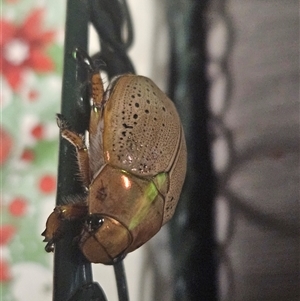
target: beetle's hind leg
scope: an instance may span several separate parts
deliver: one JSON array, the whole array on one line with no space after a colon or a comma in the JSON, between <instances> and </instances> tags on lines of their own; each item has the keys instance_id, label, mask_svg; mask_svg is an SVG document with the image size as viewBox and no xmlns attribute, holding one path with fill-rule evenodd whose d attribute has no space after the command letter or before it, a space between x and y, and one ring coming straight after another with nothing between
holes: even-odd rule
<instances>
[{"instance_id":1,"label":"beetle's hind leg","mask_svg":"<svg viewBox=\"0 0 300 301\"><path fill-rule=\"evenodd\" d=\"M78 164L83 183L85 187L89 187L90 182L89 157L88 150L85 144L83 135L80 135L69 129L68 126L67 122L61 114L57 114L57 124L61 131L61 135L62 137L70 142L76 148Z\"/></svg>"}]
</instances>

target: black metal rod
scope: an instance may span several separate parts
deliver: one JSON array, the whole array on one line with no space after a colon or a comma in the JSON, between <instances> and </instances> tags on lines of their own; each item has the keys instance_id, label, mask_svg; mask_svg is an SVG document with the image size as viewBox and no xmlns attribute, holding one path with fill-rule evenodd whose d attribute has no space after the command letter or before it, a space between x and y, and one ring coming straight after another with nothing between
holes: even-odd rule
<instances>
[{"instance_id":1,"label":"black metal rod","mask_svg":"<svg viewBox=\"0 0 300 301\"><path fill-rule=\"evenodd\" d=\"M171 237L174 268L174 295L172 300L203 301L217 301L216 268L213 217L213 202L216 191L216 181L214 176L210 154L209 120L208 103L208 80L206 76L206 14L209 1L185 0L168 0L168 16L171 38L171 98L176 104L185 130L188 156L187 173L186 181L176 213L170 223L171 227Z\"/></svg>"},{"instance_id":2,"label":"black metal rod","mask_svg":"<svg viewBox=\"0 0 300 301\"><path fill-rule=\"evenodd\" d=\"M83 133L87 126L88 119L87 106L80 94L80 89L76 89L78 82L86 81L87 75L83 67L79 71L78 64L73 56L74 47L78 47L84 50L87 50L88 30L88 21L89 17L87 0L67 0L67 12L65 36L64 65L62 95L61 112L70 123L73 129L79 133ZM78 288L87 283L92 283L92 273L90 264L86 260L73 242L73 230L70 226L67 230L69 235L57 243L55 247L54 264L54 278L53 301L67 301L75 293ZM61 205L66 196L75 195L83 192L82 184L75 175L78 174L77 164L74 149L67 141L61 139L59 149L58 183L56 204Z\"/></svg>"},{"instance_id":3,"label":"black metal rod","mask_svg":"<svg viewBox=\"0 0 300 301\"><path fill-rule=\"evenodd\" d=\"M114 264L114 268L115 276L117 284L117 289L118 293L119 301L129 301L129 300L126 277L124 265L123 260Z\"/></svg>"}]
</instances>

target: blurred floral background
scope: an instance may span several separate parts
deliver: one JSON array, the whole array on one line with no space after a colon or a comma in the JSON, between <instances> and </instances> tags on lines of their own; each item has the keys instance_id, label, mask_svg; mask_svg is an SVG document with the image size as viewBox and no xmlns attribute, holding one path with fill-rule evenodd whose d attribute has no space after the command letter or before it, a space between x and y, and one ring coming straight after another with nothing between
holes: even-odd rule
<instances>
[{"instance_id":1,"label":"blurred floral background","mask_svg":"<svg viewBox=\"0 0 300 301\"><path fill-rule=\"evenodd\" d=\"M2 300L24 301L33 300L51 300L52 268L52 257L43 251L43 244L40 232L44 227L46 217L52 210L55 203L57 160L58 132L54 117L60 106L60 98L62 66L63 36L65 13L65 1L5 0L2 4L1 27L1 111L1 151L0 155L1 173L1 255L0 275Z\"/></svg>"}]
</instances>

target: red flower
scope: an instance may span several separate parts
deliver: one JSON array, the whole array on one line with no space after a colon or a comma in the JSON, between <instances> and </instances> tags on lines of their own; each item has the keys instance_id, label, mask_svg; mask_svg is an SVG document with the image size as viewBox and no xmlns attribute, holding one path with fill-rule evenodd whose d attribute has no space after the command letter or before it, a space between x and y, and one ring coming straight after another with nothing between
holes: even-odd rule
<instances>
[{"instance_id":1,"label":"red flower","mask_svg":"<svg viewBox=\"0 0 300 301\"><path fill-rule=\"evenodd\" d=\"M8 244L8 243L12 238L14 235L16 231L16 229L13 225L7 224L0 226L0 246L3 245Z\"/></svg>"},{"instance_id":2,"label":"red flower","mask_svg":"<svg viewBox=\"0 0 300 301\"><path fill-rule=\"evenodd\" d=\"M20 217L24 215L26 213L27 207L27 202L24 198L20 197L15 197L10 203L8 208L11 214L16 217Z\"/></svg>"},{"instance_id":3,"label":"red flower","mask_svg":"<svg viewBox=\"0 0 300 301\"><path fill-rule=\"evenodd\" d=\"M35 101L39 95L39 93L35 90L30 90L28 94L28 97L29 101Z\"/></svg>"},{"instance_id":4,"label":"red flower","mask_svg":"<svg viewBox=\"0 0 300 301\"><path fill-rule=\"evenodd\" d=\"M8 132L2 128L0 126L0 166L4 164L8 158L11 152L12 146L13 146L13 142L12 138Z\"/></svg>"},{"instance_id":5,"label":"red flower","mask_svg":"<svg viewBox=\"0 0 300 301\"><path fill-rule=\"evenodd\" d=\"M11 278L10 270L9 266L7 262L1 259L0 260L0 282L6 282L10 280Z\"/></svg>"},{"instance_id":6,"label":"red flower","mask_svg":"<svg viewBox=\"0 0 300 301\"><path fill-rule=\"evenodd\" d=\"M41 26L42 24L43 10L39 9L33 11L20 27L5 20L0 20L0 25L2 36L0 40L0 59L2 63L2 68L1 72L7 80L12 88L15 92L19 87L22 81L23 72L28 68L30 68L38 72L48 72L54 69L54 64L50 57L44 53L46 45L53 41L54 31L42 31Z\"/></svg>"},{"instance_id":7,"label":"red flower","mask_svg":"<svg viewBox=\"0 0 300 301\"><path fill-rule=\"evenodd\" d=\"M16 228L13 225L7 224L0 226L0 246L3 246L9 243L9 242L12 238L16 232ZM0 282L5 282L10 280L11 279L10 268L8 263L1 257L0 260Z\"/></svg>"},{"instance_id":8,"label":"red flower","mask_svg":"<svg viewBox=\"0 0 300 301\"><path fill-rule=\"evenodd\" d=\"M44 137L44 126L40 124L38 124L32 128L31 131L31 135L35 138L40 140L41 139Z\"/></svg>"},{"instance_id":9,"label":"red flower","mask_svg":"<svg viewBox=\"0 0 300 301\"><path fill-rule=\"evenodd\" d=\"M56 178L54 176L50 175L44 175L44 176L40 178L39 183L39 187L40 191L41 191L46 194L54 192L56 187Z\"/></svg>"},{"instance_id":10,"label":"red flower","mask_svg":"<svg viewBox=\"0 0 300 301\"><path fill-rule=\"evenodd\" d=\"M24 150L21 155L21 160L25 161L26 162L31 162L35 159L35 155L33 150L29 149L24 149Z\"/></svg>"}]
</instances>

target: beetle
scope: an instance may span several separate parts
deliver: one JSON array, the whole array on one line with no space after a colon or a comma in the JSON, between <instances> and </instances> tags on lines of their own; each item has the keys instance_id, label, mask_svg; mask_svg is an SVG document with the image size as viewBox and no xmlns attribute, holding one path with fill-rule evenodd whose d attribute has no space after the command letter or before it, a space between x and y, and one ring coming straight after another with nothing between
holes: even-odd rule
<instances>
[{"instance_id":1,"label":"beetle","mask_svg":"<svg viewBox=\"0 0 300 301\"><path fill-rule=\"evenodd\" d=\"M46 222L46 230L42 233L47 243L45 249L49 252L54 250L55 243L64 236L64 222L79 221L81 226L80 233L77 239L80 249L89 261L95 263L112 264L125 257L127 253L134 251L154 236L165 223L173 216L181 191L185 177L187 156L185 138L179 116L173 103L156 85L152 80L146 77L129 74L118 76L113 79L106 90L104 90L102 79L91 58L86 54L79 52L79 56L89 66L91 89L91 109L88 133L88 148L85 142L84 137L71 130L67 122L62 115L57 114L57 121L62 137L71 143L76 149L78 165L83 184L87 191L86 198L63 205L56 206Z\"/></svg>"}]
</instances>

